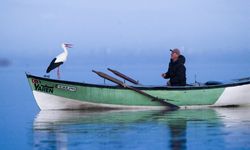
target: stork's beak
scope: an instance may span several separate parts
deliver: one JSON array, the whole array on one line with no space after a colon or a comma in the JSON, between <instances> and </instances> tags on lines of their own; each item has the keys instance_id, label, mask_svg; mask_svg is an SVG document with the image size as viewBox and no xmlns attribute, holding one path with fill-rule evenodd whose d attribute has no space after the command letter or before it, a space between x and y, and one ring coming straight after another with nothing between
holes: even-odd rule
<instances>
[{"instance_id":1,"label":"stork's beak","mask_svg":"<svg viewBox=\"0 0 250 150\"><path fill-rule=\"evenodd\" d=\"M71 48L74 46L72 44L63 44L66 46L64 47Z\"/></svg>"}]
</instances>

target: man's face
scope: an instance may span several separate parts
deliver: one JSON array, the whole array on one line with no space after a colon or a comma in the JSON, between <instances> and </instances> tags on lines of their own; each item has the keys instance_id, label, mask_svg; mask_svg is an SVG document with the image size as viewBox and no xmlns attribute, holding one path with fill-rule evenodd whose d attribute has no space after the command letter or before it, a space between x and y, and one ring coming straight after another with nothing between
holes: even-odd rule
<instances>
[{"instance_id":1,"label":"man's face","mask_svg":"<svg viewBox=\"0 0 250 150\"><path fill-rule=\"evenodd\" d=\"M176 61L178 58L179 57L177 53L172 52L171 55L171 59L174 61Z\"/></svg>"}]
</instances>

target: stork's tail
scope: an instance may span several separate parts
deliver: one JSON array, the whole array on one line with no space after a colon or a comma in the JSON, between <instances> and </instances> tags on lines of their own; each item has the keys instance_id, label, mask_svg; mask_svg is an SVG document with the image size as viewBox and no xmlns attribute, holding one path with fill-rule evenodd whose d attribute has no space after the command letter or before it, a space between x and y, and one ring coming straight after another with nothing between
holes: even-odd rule
<instances>
[{"instance_id":1,"label":"stork's tail","mask_svg":"<svg viewBox=\"0 0 250 150\"><path fill-rule=\"evenodd\" d=\"M46 73L48 73L52 70L56 68L62 64L64 63L62 62L55 63L56 59L55 57L51 62L46 71Z\"/></svg>"}]
</instances>

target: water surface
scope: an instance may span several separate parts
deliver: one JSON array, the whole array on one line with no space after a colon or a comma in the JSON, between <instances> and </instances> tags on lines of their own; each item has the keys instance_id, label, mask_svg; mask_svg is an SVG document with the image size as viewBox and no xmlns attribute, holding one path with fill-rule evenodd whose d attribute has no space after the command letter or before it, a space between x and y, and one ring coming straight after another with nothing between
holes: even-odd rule
<instances>
[{"instance_id":1,"label":"water surface","mask_svg":"<svg viewBox=\"0 0 250 150\"><path fill-rule=\"evenodd\" d=\"M0 119L0 141L1 149L7 150L12 149L97 149L150 149L154 150L169 149L175 149L177 150L186 149L250 149L250 129L250 107L234 108L215 108L169 111L74 111L40 111L35 102L24 74L24 70L19 68L13 69L2 69L0 74L1 84L0 88L1 94L0 98L1 102Z\"/></svg>"},{"instance_id":2,"label":"water surface","mask_svg":"<svg viewBox=\"0 0 250 150\"><path fill-rule=\"evenodd\" d=\"M250 132L248 128L250 124L250 119L249 110L245 108L236 108L232 109L222 108L218 109L207 109L185 110L180 110L171 112L165 111L103 111L99 112L69 111L41 111L35 118L33 124L33 147L36 149L41 149L45 148L52 149L153 149L237 149L250 149L249 136Z\"/></svg>"}]
</instances>

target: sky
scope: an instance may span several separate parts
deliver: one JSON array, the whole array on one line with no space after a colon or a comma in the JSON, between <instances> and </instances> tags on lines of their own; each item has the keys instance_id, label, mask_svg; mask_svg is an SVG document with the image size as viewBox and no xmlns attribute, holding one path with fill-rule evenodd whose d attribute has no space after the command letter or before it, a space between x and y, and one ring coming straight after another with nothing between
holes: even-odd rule
<instances>
[{"instance_id":1,"label":"sky","mask_svg":"<svg viewBox=\"0 0 250 150\"><path fill-rule=\"evenodd\" d=\"M250 74L249 66L250 48L250 0L187 0L189 1L177 0L173 1L169 0L90 0L81 0L63 1L55 0L51 1L47 0L27 0L23 1L15 0L3 0L0 6L0 17L1 21L0 28L0 59L10 59L14 65L26 64L24 65L47 64L62 51L60 44L63 42L73 43L74 47L70 49L68 61L68 68L71 64L86 65L101 65L105 66L114 65L117 67L120 65L134 65L155 66L159 66L165 71L169 62L169 48L179 48L187 59L187 66L193 77L196 72L201 72L208 68L213 69L216 64L215 71L220 71L222 67L226 65L230 68L227 72L234 70L241 73L236 74L242 76Z\"/></svg>"}]
</instances>

